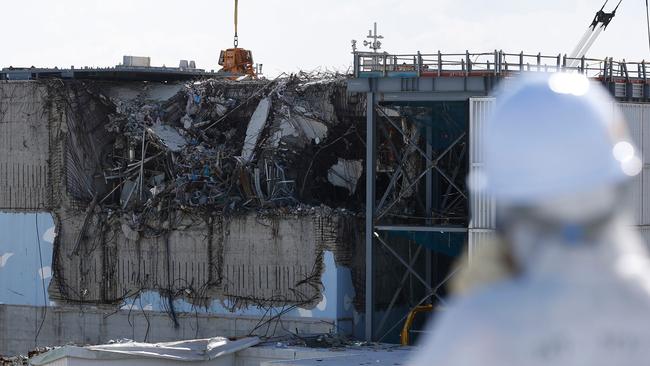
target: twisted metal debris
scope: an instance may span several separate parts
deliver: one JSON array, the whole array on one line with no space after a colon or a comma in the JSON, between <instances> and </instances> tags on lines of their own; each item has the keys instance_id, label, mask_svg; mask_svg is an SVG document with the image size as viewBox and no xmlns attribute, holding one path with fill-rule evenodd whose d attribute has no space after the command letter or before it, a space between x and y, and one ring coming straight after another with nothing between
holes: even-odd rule
<instances>
[{"instance_id":1,"label":"twisted metal debris","mask_svg":"<svg viewBox=\"0 0 650 366\"><path fill-rule=\"evenodd\" d=\"M206 80L187 85L169 100L155 103L140 97L130 100L112 99L116 111L110 115L106 130L116 136L111 149L104 155L102 175L111 189L96 201L104 208L131 213L130 225L137 231L147 220L148 215L171 207L186 210L226 213L256 208L265 209L293 206L303 203L325 203L306 190L307 180L331 176L333 181L353 194L361 174L362 142L356 121L348 121L342 131L340 118L332 101L314 96L314 90L331 89L330 95L343 92L343 77L338 75L313 75L301 74L269 81L250 81L233 89L234 82L221 80ZM325 148L338 150L329 168L318 172L313 171L314 162ZM340 207L350 207L347 196L339 194ZM299 169L311 152L313 156L306 171ZM357 158L356 163L340 164L342 158ZM340 172L342 167L355 172ZM327 170L337 164L339 169Z\"/></svg>"}]
</instances>

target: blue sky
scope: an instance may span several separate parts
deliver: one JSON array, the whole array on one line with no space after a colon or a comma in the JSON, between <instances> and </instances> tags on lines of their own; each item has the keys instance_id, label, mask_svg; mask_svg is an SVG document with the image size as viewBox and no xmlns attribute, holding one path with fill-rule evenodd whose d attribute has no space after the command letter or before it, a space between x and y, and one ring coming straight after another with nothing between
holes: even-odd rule
<instances>
[{"instance_id":1,"label":"blue sky","mask_svg":"<svg viewBox=\"0 0 650 366\"><path fill-rule=\"evenodd\" d=\"M240 0L240 46L253 50L255 61L263 63L265 71L271 76L282 71L310 70L319 67L346 69L350 64L350 40L355 38L361 41L374 21L378 21L380 33L385 36L384 49L390 52L462 52L466 49L484 51L497 49L555 54L570 52L602 4L602 0L401 0L326 0ZM108 66L117 64L124 54L151 56L154 65L177 66L180 59L194 59L201 68L218 69L216 62L219 50L232 46L232 0L203 0L183 1L161 0L23 0L4 2L0 33L4 34L0 66ZM645 23L645 0L624 0L616 18L598 40L588 55L595 57L611 56L635 61L650 58Z\"/></svg>"}]
</instances>

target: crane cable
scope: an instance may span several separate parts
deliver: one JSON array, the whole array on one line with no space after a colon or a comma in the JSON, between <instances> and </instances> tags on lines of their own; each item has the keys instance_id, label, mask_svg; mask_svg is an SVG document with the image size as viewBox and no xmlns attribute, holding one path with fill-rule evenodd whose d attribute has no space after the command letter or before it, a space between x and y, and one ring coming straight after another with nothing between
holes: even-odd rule
<instances>
[{"instance_id":1,"label":"crane cable","mask_svg":"<svg viewBox=\"0 0 650 366\"><path fill-rule=\"evenodd\" d=\"M601 11L603 11L609 0L605 0L604 4L603 5L600 10ZM619 3L620 5L620 2Z\"/></svg>"},{"instance_id":2,"label":"crane cable","mask_svg":"<svg viewBox=\"0 0 650 366\"><path fill-rule=\"evenodd\" d=\"M648 2L648 0L645 0L646 10L647 27L648 37L648 41L649 51L650 49L650 10Z\"/></svg>"},{"instance_id":3,"label":"crane cable","mask_svg":"<svg viewBox=\"0 0 650 366\"><path fill-rule=\"evenodd\" d=\"M238 35L237 31L238 15L238 0L235 0L234 3L234 27L235 31L234 36L234 47L237 48L238 46Z\"/></svg>"}]
</instances>

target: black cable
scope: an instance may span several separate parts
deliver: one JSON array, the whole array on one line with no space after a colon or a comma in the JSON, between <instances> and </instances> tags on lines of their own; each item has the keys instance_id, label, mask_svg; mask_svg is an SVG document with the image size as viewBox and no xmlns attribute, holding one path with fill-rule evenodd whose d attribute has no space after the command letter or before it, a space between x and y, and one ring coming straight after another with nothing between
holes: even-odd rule
<instances>
[{"instance_id":1,"label":"black cable","mask_svg":"<svg viewBox=\"0 0 650 366\"><path fill-rule=\"evenodd\" d=\"M614 8L613 13L616 13L617 10L621 4L623 0L619 0L619 1L616 7Z\"/></svg>"},{"instance_id":2,"label":"black cable","mask_svg":"<svg viewBox=\"0 0 650 366\"><path fill-rule=\"evenodd\" d=\"M650 49L650 12L649 7L648 0L645 1L646 9L647 27L648 37L648 41L649 51Z\"/></svg>"},{"instance_id":3,"label":"black cable","mask_svg":"<svg viewBox=\"0 0 650 366\"><path fill-rule=\"evenodd\" d=\"M139 300L140 308L147 323L146 333L145 334L143 342L147 342L150 329L150 321L146 312L142 305L142 297L143 296L139 295Z\"/></svg>"},{"instance_id":4,"label":"black cable","mask_svg":"<svg viewBox=\"0 0 650 366\"><path fill-rule=\"evenodd\" d=\"M40 266L40 273L43 291L44 301L45 305L44 310L43 317L40 325L35 336L35 348L37 345L37 340L39 336L45 321L47 313L47 305L48 307L47 301L45 285L45 277L43 267L43 262L41 248L40 237L40 233L38 225L38 212L35 216L35 221L36 233L38 245Z\"/></svg>"}]
</instances>

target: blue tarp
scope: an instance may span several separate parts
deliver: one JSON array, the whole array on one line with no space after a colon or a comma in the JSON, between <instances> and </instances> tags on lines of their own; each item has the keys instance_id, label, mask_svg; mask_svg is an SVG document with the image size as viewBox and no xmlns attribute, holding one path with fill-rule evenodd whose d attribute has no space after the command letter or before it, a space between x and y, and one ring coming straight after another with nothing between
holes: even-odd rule
<instances>
[{"instance_id":1,"label":"blue tarp","mask_svg":"<svg viewBox=\"0 0 650 366\"><path fill-rule=\"evenodd\" d=\"M49 303L46 290L45 293L46 299L43 298L44 294L43 287L47 290L51 277L52 250L55 231L53 219L50 214L44 213L34 214L0 213L0 273L0 303L18 305L42 306Z\"/></svg>"}]
</instances>

